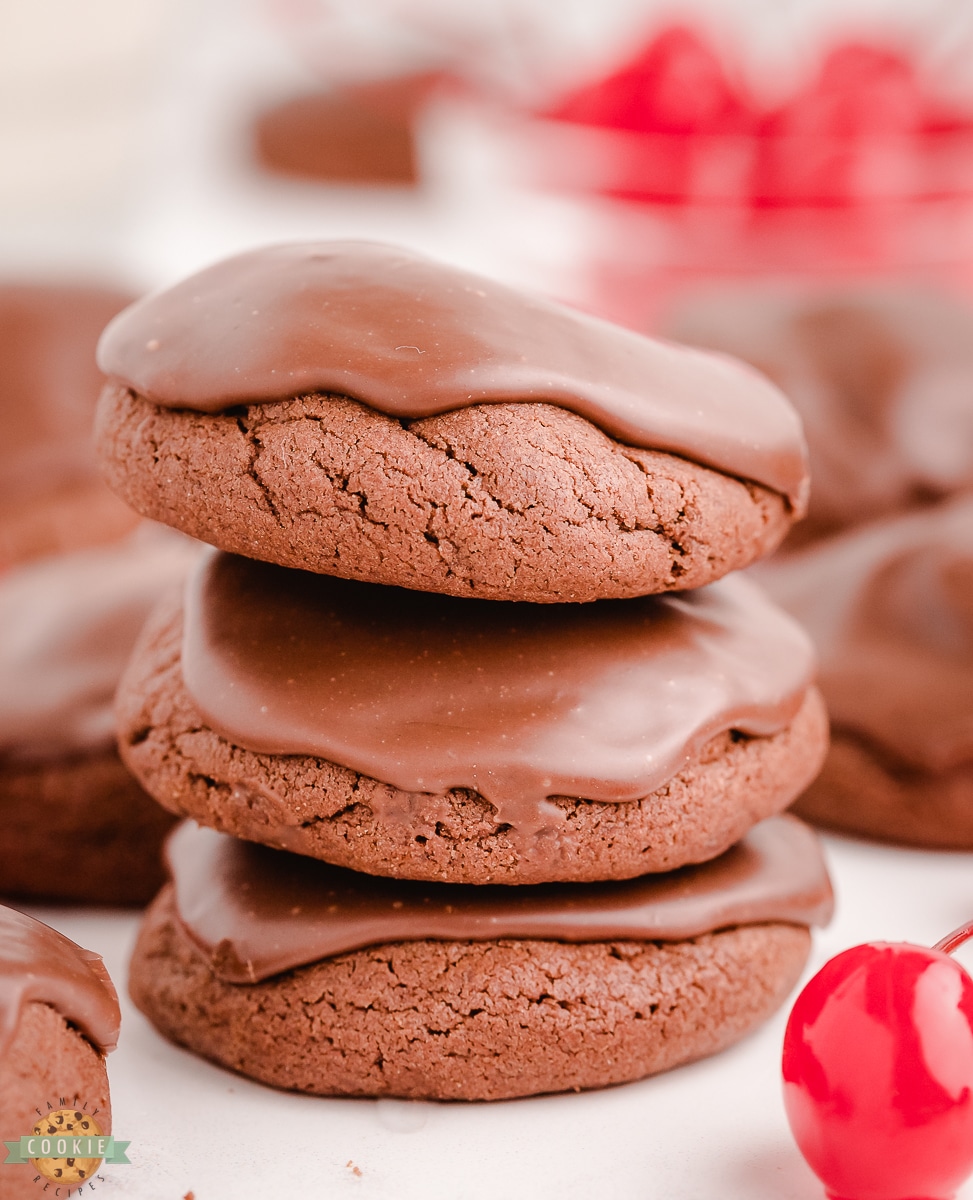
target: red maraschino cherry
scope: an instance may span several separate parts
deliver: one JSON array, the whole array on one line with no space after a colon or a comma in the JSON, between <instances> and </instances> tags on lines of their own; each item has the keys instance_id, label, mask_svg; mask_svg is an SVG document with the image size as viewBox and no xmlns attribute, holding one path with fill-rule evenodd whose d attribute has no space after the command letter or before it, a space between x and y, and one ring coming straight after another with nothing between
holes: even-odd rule
<instances>
[{"instance_id":1,"label":"red maraschino cherry","mask_svg":"<svg viewBox=\"0 0 973 1200\"><path fill-rule=\"evenodd\" d=\"M875 193L913 185L914 150L905 138L920 128L924 104L919 81L911 62L897 53L868 45L849 43L835 47L823 60L817 78L779 109L763 118L753 183L754 202L759 205L845 205L869 199ZM897 166L897 156L903 156L903 165Z\"/></svg>"},{"instance_id":2,"label":"red maraschino cherry","mask_svg":"<svg viewBox=\"0 0 973 1200\"><path fill-rule=\"evenodd\" d=\"M627 171L608 191L618 197L667 203L685 203L692 191L697 153L694 147L700 138L742 134L754 125L753 113L728 80L717 52L693 29L674 25L661 31L631 59L608 75L585 84L563 98L545 115L559 121L650 135L644 142L633 142L627 151L635 172L627 179Z\"/></svg>"},{"instance_id":3,"label":"red maraschino cherry","mask_svg":"<svg viewBox=\"0 0 973 1200\"><path fill-rule=\"evenodd\" d=\"M726 134L743 132L753 124L749 109L728 81L717 52L692 28L675 25L661 31L631 59L605 77L585 84L559 102L548 115L555 119L582 124L673 135Z\"/></svg>"},{"instance_id":4,"label":"red maraschino cherry","mask_svg":"<svg viewBox=\"0 0 973 1200\"><path fill-rule=\"evenodd\" d=\"M783 1056L784 1098L788 1119L799 1148L833 1200L949 1200L973 1169L973 979L949 954L973 935L972 921L930 949L905 943L875 943L854 947L836 956L810 981L796 1001L786 1028Z\"/></svg>"}]
</instances>

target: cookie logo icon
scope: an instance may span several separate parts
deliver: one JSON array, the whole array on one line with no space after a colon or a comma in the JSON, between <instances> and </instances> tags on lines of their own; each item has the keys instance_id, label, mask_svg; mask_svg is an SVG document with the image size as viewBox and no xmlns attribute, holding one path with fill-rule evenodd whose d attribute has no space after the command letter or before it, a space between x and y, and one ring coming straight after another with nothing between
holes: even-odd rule
<instances>
[{"instance_id":1,"label":"cookie logo icon","mask_svg":"<svg viewBox=\"0 0 973 1200\"><path fill-rule=\"evenodd\" d=\"M50 1180L66 1183L82 1183L92 1177L102 1162L102 1158L79 1158L69 1155L80 1137L101 1138L103 1131L94 1117L77 1109L59 1109L50 1113L34 1126L32 1132L38 1140L43 1152L58 1151L59 1157L30 1158L30 1162L41 1175Z\"/></svg>"},{"instance_id":2,"label":"cookie logo icon","mask_svg":"<svg viewBox=\"0 0 973 1200\"><path fill-rule=\"evenodd\" d=\"M113 1136L105 1133L95 1116L76 1098L74 1105L67 1107L65 1099L61 1097L59 1109L48 1104L48 1112L39 1119L30 1133L4 1143L8 1152L4 1165L30 1164L36 1172L35 1183L46 1180L40 1190L47 1190L51 1183L67 1185L67 1192L56 1188L53 1194L60 1196L74 1196L75 1190L80 1194L95 1176L102 1164L129 1164L126 1151L130 1142L116 1140ZM4 1194L3 1182L0 1178L0 1197Z\"/></svg>"}]
</instances>

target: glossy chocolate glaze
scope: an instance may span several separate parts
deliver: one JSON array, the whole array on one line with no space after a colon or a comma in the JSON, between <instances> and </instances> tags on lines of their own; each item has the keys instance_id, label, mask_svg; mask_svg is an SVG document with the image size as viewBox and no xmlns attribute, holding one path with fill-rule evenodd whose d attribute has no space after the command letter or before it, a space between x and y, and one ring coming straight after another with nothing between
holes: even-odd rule
<instances>
[{"instance_id":1,"label":"glossy chocolate glaze","mask_svg":"<svg viewBox=\"0 0 973 1200\"><path fill-rule=\"evenodd\" d=\"M788 556L754 572L778 601L802 622L814 638L821 660L819 679L835 731L848 730L873 743L888 760L924 770L943 771L973 761L973 496L909 515L878 522L811 550Z\"/></svg>"},{"instance_id":2,"label":"glossy chocolate glaze","mask_svg":"<svg viewBox=\"0 0 973 1200\"><path fill-rule=\"evenodd\" d=\"M114 746L113 696L121 673L147 615L165 588L179 585L199 552L198 543L162 527L146 523L135 534L117 545L50 557L13 569L0 578L0 760L37 761L71 754L96 752Z\"/></svg>"},{"instance_id":3,"label":"glossy chocolate glaze","mask_svg":"<svg viewBox=\"0 0 973 1200\"><path fill-rule=\"evenodd\" d=\"M324 242L270 247L233 257L130 307L107 327L98 351L101 369L158 405L209 412L319 391L343 394L397 418L415 419L482 403L544 400L578 412L614 437L632 445L669 451L737 477L753 480L788 496L795 509L804 511L807 489L806 454L799 420L782 393L760 375L732 360L660 342L402 249L366 242Z\"/></svg>"},{"instance_id":4,"label":"glossy chocolate glaze","mask_svg":"<svg viewBox=\"0 0 973 1200\"><path fill-rule=\"evenodd\" d=\"M190 936L210 958L214 973L230 983L249 983L338 954L371 945L414 940L542 939L575 942L623 940L679 941L736 925L778 921L808 925L826 925L833 907L831 887L816 835L792 816L780 816L761 822L737 845L710 863L628 881L597 884L552 884L516 887L431 884L371 877L185 823L170 836L167 853L179 917Z\"/></svg>"},{"instance_id":5,"label":"glossy chocolate glaze","mask_svg":"<svg viewBox=\"0 0 973 1200\"><path fill-rule=\"evenodd\" d=\"M120 1021L120 1013L117 995L100 955L82 948L48 926L11 908L0 906L0 1062L15 1034L23 1007L34 1001L50 1005L69 1023L75 1026L103 1053L111 1052L117 1044Z\"/></svg>"},{"instance_id":6,"label":"glossy chocolate glaze","mask_svg":"<svg viewBox=\"0 0 973 1200\"><path fill-rule=\"evenodd\" d=\"M188 581L182 665L184 681L205 722L228 740L256 752L318 756L409 792L443 793L453 788L472 788L497 807L499 818L524 832L544 826L546 796L566 796L613 802L638 800L666 782L715 734L733 728L755 736L775 734L789 724L803 700L815 663L804 632L745 579L729 578L693 592L571 606L547 606L454 598L312 574L209 551Z\"/></svg>"}]
</instances>

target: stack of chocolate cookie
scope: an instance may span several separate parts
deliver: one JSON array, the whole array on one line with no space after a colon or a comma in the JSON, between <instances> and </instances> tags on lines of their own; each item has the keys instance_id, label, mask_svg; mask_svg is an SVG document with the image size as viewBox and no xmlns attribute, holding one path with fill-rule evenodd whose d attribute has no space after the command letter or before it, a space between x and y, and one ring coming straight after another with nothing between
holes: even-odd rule
<instances>
[{"instance_id":1,"label":"stack of chocolate cookie","mask_svg":"<svg viewBox=\"0 0 973 1200\"><path fill-rule=\"evenodd\" d=\"M831 891L813 835L791 818L775 816L815 775L827 731L806 636L745 580L719 578L774 548L804 504L806 481L800 425L777 389L731 361L655 342L400 250L364 243L282 246L236 257L129 309L105 332L99 440L110 483L136 508L215 545L184 595L152 618L119 691L120 742L125 760L164 807L194 818L169 841L171 882L149 913L132 963L135 1002L169 1038L274 1085L325 1094L495 1098L624 1082L720 1049L778 1006L806 961L810 925L827 918Z\"/></svg>"}]
</instances>

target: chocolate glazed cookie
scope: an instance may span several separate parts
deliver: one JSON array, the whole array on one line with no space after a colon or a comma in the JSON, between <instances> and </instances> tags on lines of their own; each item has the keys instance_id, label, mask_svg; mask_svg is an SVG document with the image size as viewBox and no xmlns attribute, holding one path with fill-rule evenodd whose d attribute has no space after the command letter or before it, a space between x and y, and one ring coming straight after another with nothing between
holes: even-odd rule
<instances>
[{"instance_id":1,"label":"chocolate glazed cookie","mask_svg":"<svg viewBox=\"0 0 973 1200\"><path fill-rule=\"evenodd\" d=\"M162 607L149 622L117 693L120 751L129 768L164 807L235 835L375 874L470 883L615 879L668 870L719 855L758 820L785 807L816 774L827 745L827 720L817 691L808 688L809 649L800 631L741 580L724 581L691 599L654 597L558 610L457 601L342 582L217 555L193 579L190 629L175 602ZM370 773L297 748L319 733L335 737L352 759L377 763ZM462 755L473 754L484 773L479 786L453 787L437 770L468 771ZM713 694L713 678L744 689L747 696ZM666 683L674 661L681 665L683 692ZM185 684L189 664L207 715ZM206 612L223 645L206 644ZM622 712L635 715L625 737L617 737ZM303 668L308 691L291 689ZM566 756L574 763L565 777L556 772ZM421 774L385 783L406 768ZM317 714L328 715L320 732L312 724ZM486 740L471 746L470 728ZM624 791L621 770L634 772ZM459 632L469 620L476 635Z\"/></svg>"},{"instance_id":2,"label":"chocolate glazed cookie","mask_svg":"<svg viewBox=\"0 0 973 1200\"><path fill-rule=\"evenodd\" d=\"M0 1129L9 1140L30 1134L38 1124L38 1108L61 1099L73 1109L66 1120L72 1124L77 1110L77 1133L110 1133L111 1110L105 1055L116 1046L120 1020L117 996L99 955L81 948L51 928L19 912L0 906ZM39 1171L31 1164L0 1166L3 1200L29 1200L44 1192L44 1182L35 1183ZM73 1174L72 1183L85 1182L83 1159ZM53 1180L47 1184L53 1194Z\"/></svg>"},{"instance_id":3,"label":"chocolate glazed cookie","mask_svg":"<svg viewBox=\"0 0 973 1200\"><path fill-rule=\"evenodd\" d=\"M808 929L786 924L767 924L734 929L675 944L620 942L571 945L548 941L441 942L421 941L377 946L332 958L244 988L215 977L202 953L175 918L169 890L151 907L133 957L130 988L135 1003L168 1038L232 1069L277 1087L317 1094L465 1100L488 1100L607 1086L641 1078L714 1053L730 1045L775 1012L798 980L811 946ZM299 1024L281 1019L297 1012L306 1014Z\"/></svg>"},{"instance_id":4,"label":"chocolate glazed cookie","mask_svg":"<svg viewBox=\"0 0 973 1200\"><path fill-rule=\"evenodd\" d=\"M153 802L122 763L114 747L92 754L67 756L33 764L3 765L0 771L0 895L5 897L102 905L145 905L161 884L163 877L160 855L161 842L174 823L170 814Z\"/></svg>"},{"instance_id":5,"label":"chocolate glazed cookie","mask_svg":"<svg viewBox=\"0 0 973 1200\"><path fill-rule=\"evenodd\" d=\"M4 435L0 439L0 570L49 554L114 541L133 527L136 518L100 480L91 438L92 419L104 379L95 366L94 354L99 334L107 321L128 303L132 297L99 286L0 283L0 418Z\"/></svg>"},{"instance_id":6,"label":"chocolate glazed cookie","mask_svg":"<svg viewBox=\"0 0 973 1200\"><path fill-rule=\"evenodd\" d=\"M170 839L167 855L172 881L149 911L136 948L130 978L134 1001L166 1036L226 1066L276 1086L320 1094L492 1099L601 1086L639 1078L722 1049L769 1015L794 984L807 955L810 925L827 922L831 909L831 889L814 834L791 817L768 820L719 860L674 874L610 884L476 888L373 879L184 824Z\"/></svg>"},{"instance_id":7,"label":"chocolate glazed cookie","mask_svg":"<svg viewBox=\"0 0 973 1200\"><path fill-rule=\"evenodd\" d=\"M343 396L316 394L214 414L164 409L121 386L111 385L103 394L97 425L108 484L138 511L233 553L307 570L461 596L541 602L583 601L697 587L764 556L778 546L793 518L783 497L755 483L733 478L679 457L623 445L574 413L541 403L486 405L406 423Z\"/></svg>"},{"instance_id":8,"label":"chocolate glazed cookie","mask_svg":"<svg viewBox=\"0 0 973 1200\"><path fill-rule=\"evenodd\" d=\"M800 797L794 808L806 819L824 827L905 845L942 849L973 849L973 762L961 763L935 772L903 762L869 741L841 729L835 733L821 773Z\"/></svg>"},{"instance_id":9,"label":"chocolate glazed cookie","mask_svg":"<svg viewBox=\"0 0 973 1200\"><path fill-rule=\"evenodd\" d=\"M161 843L173 820L146 794L119 759L115 742L112 700L122 669L147 615L168 587L178 588L200 548L172 531L146 526L118 545L83 550L22 565L0 577L0 896L102 904L145 904L162 885Z\"/></svg>"},{"instance_id":10,"label":"chocolate glazed cookie","mask_svg":"<svg viewBox=\"0 0 973 1200\"><path fill-rule=\"evenodd\" d=\"M108 482L132 507L226 550L300 569L460 596L553 603L627 597L700 586L771 552L803 509L808 485L800 425L782 394L760 376L727 359L660 343L403 251L364 242L273 247L229 260L129 309L105 331L98 359L111 378L98 409L98 441Z\"/></svg>"},{"instance_id":11,"label":"chocolate glazed cookie","mask_svg":"<svg viewBox=\"0 0 973 1200\"><path fill-rule=\"evenodd\" d=\"M833 742L821 774L800 798L796 809L809 819L829 827L911 845L959 849L973 849L973 557L973 499L969 497L868 525L767 565L759 575L768 588L809 630L820 654L820 683L832 718Z\"/></svg>"}]
</instances>

